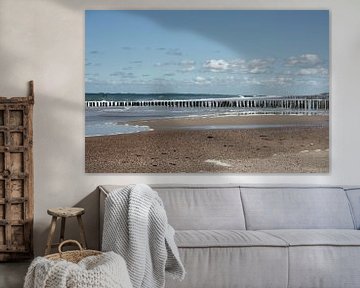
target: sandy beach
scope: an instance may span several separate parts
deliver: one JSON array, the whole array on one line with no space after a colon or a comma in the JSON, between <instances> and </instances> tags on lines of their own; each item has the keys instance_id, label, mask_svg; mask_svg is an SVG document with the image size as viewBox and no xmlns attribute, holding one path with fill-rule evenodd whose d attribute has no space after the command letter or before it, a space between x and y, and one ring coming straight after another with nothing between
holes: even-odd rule
<instances>
[{"instance_id":1,"label":"sandy beach","mask_svg":"<svg viewBox=\"0 0 360 288\"><path fill-rule=\"evenodd\" d=\"M110 136L86 137L86 173L198 173L215 172L236 173L329 173L329 130L327 125L322 125L328 121L328 116L279 116L271 115L268 116L247 116L201 119L197 121L193 119L172 120L159 120L147 122L149 126L156 129L155 131ZM225 124L236 123L277 124L301 124L295 127L242 129L221 129L207 130L165 129L169 125L176 125L175 121L180 127L190 124L185 122L192 121L194 125L199 125L199 121L204 121L208 124L213 121L219 121ZM307 127L300 125L312 122L315 127Z\"/></svg>"}]
</instances>

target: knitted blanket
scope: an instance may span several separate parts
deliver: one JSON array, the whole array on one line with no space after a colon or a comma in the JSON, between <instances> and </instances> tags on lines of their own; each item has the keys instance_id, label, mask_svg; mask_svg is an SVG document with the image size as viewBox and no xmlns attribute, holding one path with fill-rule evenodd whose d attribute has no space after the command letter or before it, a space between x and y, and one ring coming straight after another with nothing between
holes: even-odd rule
<instances>
[{"instance_id":1,"label":"knitted blanket","mask_svg":"<svg viewBox=\"0 0 360 288\"><path fill-rule=\"evenodd\" d=\"M102 246L102 251L113 251L121 255L126 261L131 281L134 288L161 288L165 286L165 271L170 274L173 278L181 280L184 278L185 272L179 256L178 249L174 241L174 229L168 224L166 213L164 209L162 201L156 192L146 185L141 184L139 185L133 185L122 188L109 194L105 201L105 207L104 224Z\"/></svg>"},{"instance_id":2,"label":"knitted blanket","mask_svg":"<svg viewBox=\"0 0 360 288\"><path fill-rule=\"evenodd\" d=\"M52 260L42 257L35 258L28 269L25 279L24 288L51 288L55 287L60 288L86 288L90 287L105 288L132 288L124 259L120 256L112 252L108 252L101 255L87 257L83 259L77 264L63 260L57 261Z\"/></svg>"}]
</instances>

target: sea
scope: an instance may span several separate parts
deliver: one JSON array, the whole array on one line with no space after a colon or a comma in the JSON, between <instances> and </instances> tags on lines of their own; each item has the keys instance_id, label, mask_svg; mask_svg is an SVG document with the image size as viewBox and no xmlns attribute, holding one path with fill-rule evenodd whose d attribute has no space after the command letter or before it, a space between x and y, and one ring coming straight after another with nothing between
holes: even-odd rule
<instances>
[{"instance_id":1,"label":"sea","mask_svg":"<svg viewBox=\"0 0 360 288\"><path fill-rule=\"evenodd\" d=\"M267 114L272 115L280 114L299 115L328 115L328 110L323 109L319 110L309 110L274 108L259 108L251 107L247 108L235 107L177 107L155 106L118 106L114 107L85 107L85 137L137 133L145 132L153 130L149 126L133 125L130 122L141 120L167 119L171 118L218 117L246 115L263 115ZM264 95L238 95L216 94L190 94L168 93L157 94L147 93L140 94L132 93L87 93L85 96L85 101L143 101L166 100L185 100L189 101L193 100L214 99L252 99L268 97L277 97L281 98L284 96ZM259 125L223 125L219 126L215 125L205 125L201 126L187 126L176 127L176 129L224 129L259 128ZM312 95L308 97L328 97L327 93L317 95ZM275 127L280 125L262 125L265 127Z\"/></svg>"}]
</instances>

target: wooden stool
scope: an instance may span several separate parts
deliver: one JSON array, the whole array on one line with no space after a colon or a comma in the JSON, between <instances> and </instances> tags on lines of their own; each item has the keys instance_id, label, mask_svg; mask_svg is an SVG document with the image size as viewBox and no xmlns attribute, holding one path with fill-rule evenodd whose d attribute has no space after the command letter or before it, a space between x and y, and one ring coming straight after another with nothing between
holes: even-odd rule
<instances>
[{"instance_id":1,"label":"wooden stool","mask_svg":"<svg viewBox=\"0 0 360 288\"><path fill-rule=\"evenodd\" d=\"M66 218L73 217L77 217L78 222L80 230L81 243L84 249L87 247L85 235L84 227L81 216L85 213L84 208L72 207L74 208L51 208L47 210L47 213L52 216L51 224L47 242L46 250L45 251L45 255L48 255L51 251L51 247L56 247L64 240L65 226L66 222ZM60 242L52 244L52 241L54 234L58 217L62 218L61 219Z\"/></svg>"}]
</instances>

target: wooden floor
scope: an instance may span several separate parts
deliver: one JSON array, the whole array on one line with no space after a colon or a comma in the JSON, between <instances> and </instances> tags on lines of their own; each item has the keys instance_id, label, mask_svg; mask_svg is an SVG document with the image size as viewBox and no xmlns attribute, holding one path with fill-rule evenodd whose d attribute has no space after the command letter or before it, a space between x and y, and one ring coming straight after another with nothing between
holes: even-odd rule
<instances>
[{"instance_id":1,"label":"wooden floor","mask_svg":"<svg viewBox=\"0 0 360 288\"><path fill-rule=\"evenodd\" d=\"M0 287L13 288L22 288L27 269L30 264L29 260L28 262L3 263L0 263Z\"/></svg>"}]
</instances>

